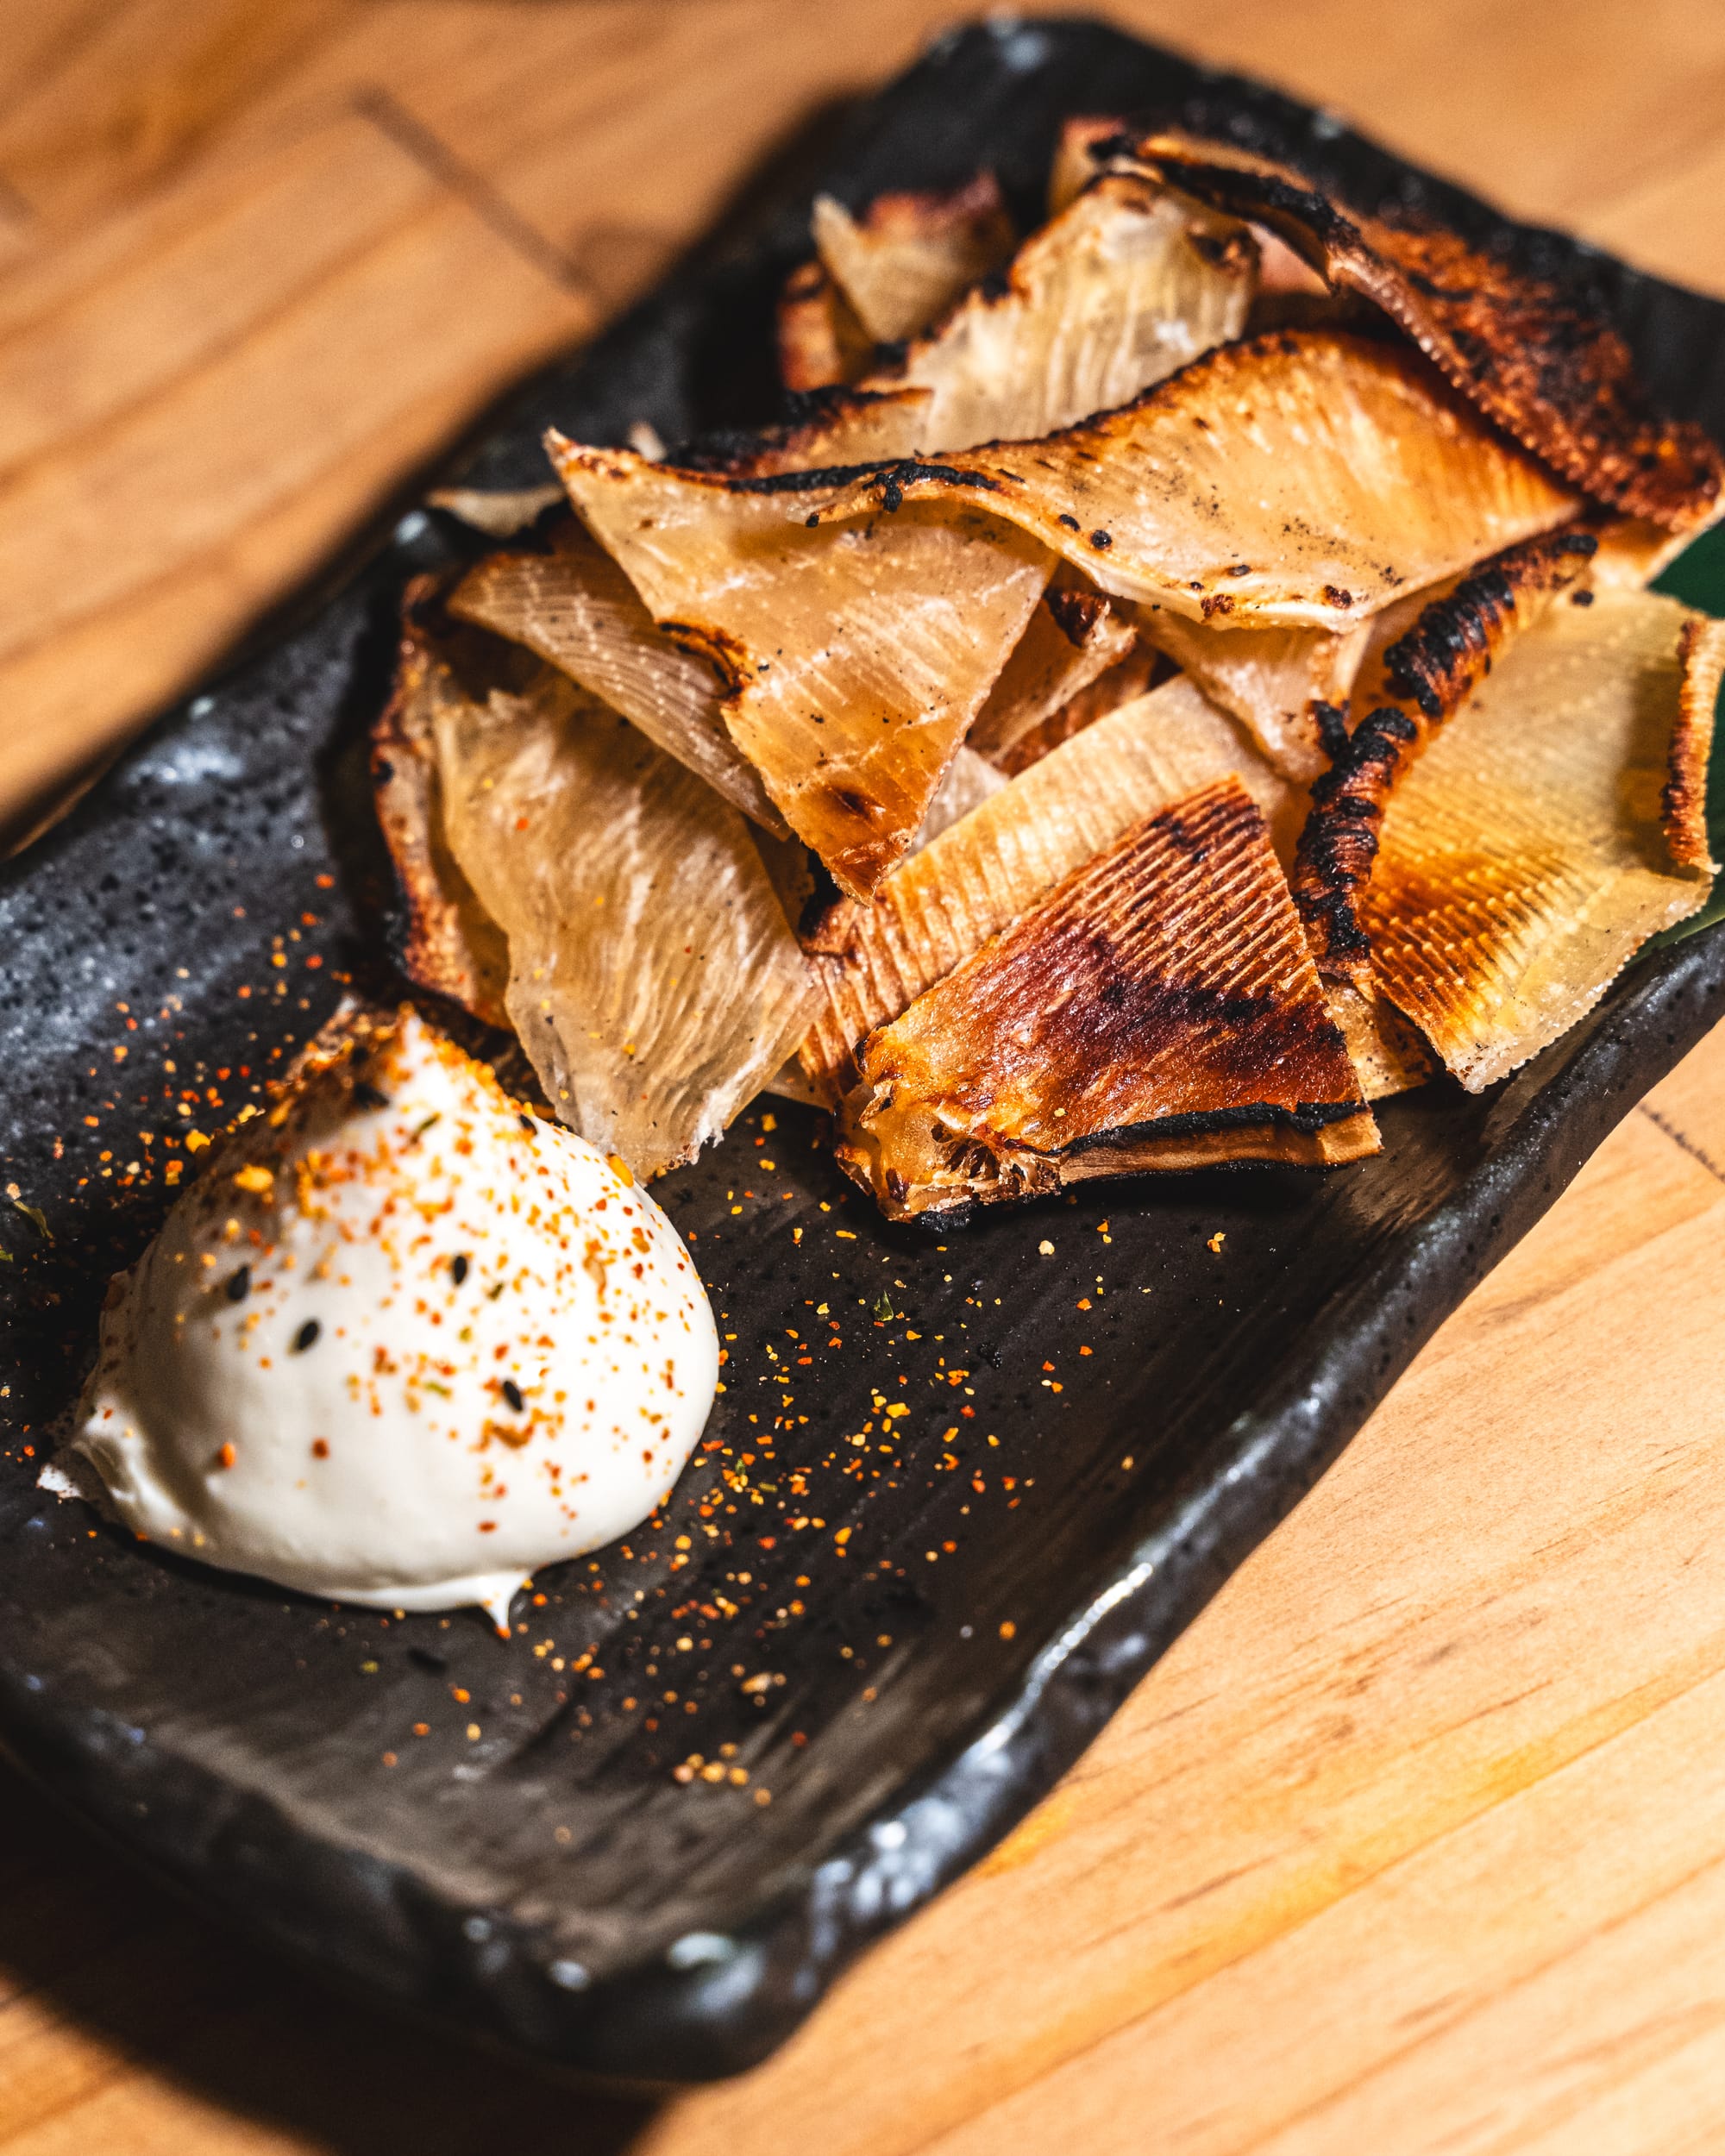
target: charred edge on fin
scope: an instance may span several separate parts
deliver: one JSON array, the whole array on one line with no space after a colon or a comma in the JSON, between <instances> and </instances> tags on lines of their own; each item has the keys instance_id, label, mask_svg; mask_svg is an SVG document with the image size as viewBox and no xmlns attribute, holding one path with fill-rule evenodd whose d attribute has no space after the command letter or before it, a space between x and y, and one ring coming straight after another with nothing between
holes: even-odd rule
<instances>
[{"instance_id":1,"label":"charred edge on fin","mask_svg":"<svg viewBox=\"0 0 1725 2156\"><path fill-rule=\"evenodd\" d=\"M901 459L763 475L728 478L723 482L732 492L768 494L809 492L864 483L881 484L888 496L896 494L901 501L905 487L923 481L976 487L990 492L1003 492L999 481L984 473L943 463Z\"/></svg>"},{"instance_id":2,"label":"charred edge on fin","mask_svg":"<svg viewBox=\"0 0 1725 2156\"><path fill-rule=\"evenodd\" d=\"M1321 973L1366 984L1371 943L1358 918L1358 904L1375 868L1382 818L1395 786L1429 736L1477 687L1531 602L1547 597L1571 583L1594 555L1598 542L1590 533L1565 530L1522 542L1479 567L1449 595L1432 602L1383 657L1386 680L1404 703L1379 705L1346 740L1335 741L1335 720L1317 713L1333 764L1311 788L1312 806L1300 835L1292 881L1295 897Z\"/></svg>"}]
</instances>

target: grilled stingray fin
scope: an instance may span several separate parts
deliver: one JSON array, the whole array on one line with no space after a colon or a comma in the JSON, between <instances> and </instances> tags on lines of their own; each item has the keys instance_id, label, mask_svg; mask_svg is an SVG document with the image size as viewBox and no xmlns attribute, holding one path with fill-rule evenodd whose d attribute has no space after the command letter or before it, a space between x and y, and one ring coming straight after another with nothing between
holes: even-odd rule
<instances>
[{"instance_id":1,"label":"grilled stingray fin","mask_svg":"<svg viewBox=\"0 0 1725 2156\"><path fill-rule=\"evenodd\" d=\"M1147 644L1136 643L1126 655L1005 749L990 759L1006 776L1015 777L1088 726L1162 683L1175 671L1170 662Z\"/></svg>"},{"instance_id":2,"label":"grilled stingray fin","mask_svg":"<svg viewBox=\"0 0 1725 2156\"><path fill-rule=\"evenodd\" d=\"M812 512L825 522L927 501L980 507L1019 524L1079 567L1103 591L1199 619L1228 618L1237 625L1346 629L1392 600L1568 520L1578 504L1532 460L1482 423L1416 353L1336 330L1278 332L1211 353L1123 408L1039 440L996 443L938 464L910 460L858 478Z\"/></svg>"},{"instance_id":3,"label":"grilled stingray fin","mask_svg":"<svg viewBox=\"0 0 1725 2156\"><path fill-rule=\"evenodd\" d=\"M1700 797L1725 646L1725 629L1654 594L1603 592L1584 609L1559 604L1515 643L1469 705L1443 729L1398 789L1385 817L1376 870L1360 903L1379 988L1420 1027L1465 1087L1480 1091L1558 1037L1596 1002L1623 965L1648 937L1701 909L1711 874Z\"/></svg>"},{"instance_id":4,"label":"grilled stingray fin","mask_svg":"<svg viewBox=\"0 0 1725 2156\"><path fill-rule=\"evenodd\" d=\"M773 803L849 894L866 899L910 846L948 764L1021 634L1052 568L1051 556L1029 534L974 511L957 517L938 505L891 519L807 526L831 491L790 489L809 513L787 523L784 494L767 481L743 489L718 477L649 463L626 452L581 448L553 432L547 445L579 514L633 584L656 621L714 657L732 685L723 710L730 737L755 766Z\"/></svg>"},{"instance_id":5,"label":"grilled stingray fin","mask_svg":"<svg viewBox=\"0 0 1725 2156\"><path fill-rule=\"evenodd\" d=\"M1142 820L862 1044L860 1083L843 1106L837 1158L894 1219L942 1213L1039 1194L1095 1176L1246 1158L1325 1164L1378 1150L1376 1126L1315 972L1261 812L1232 774Z\"/></svg>"},{"instance_id":6,"label":"grilled stingray fin","mask_svg":"<svg viewBox=\"0 0 1725 2156\"><path fill-rule=\"evenodd\" d=\"M1015 745L1132 651L1138 634L1132 622L1076 573L1063 567L1046 590L973 725L969 741L977 753L1000 761Z\"/></svg>"},{"instance_id":7,"label":"grilled stingray fin","mask_svg":"<svg viewBox=\"0 0 1725 2156\"><path fill-rule=\"evenodd\" d=\"M1288 826L1295 813L1290 789L1258 753L1241 729L1182 678L1102 718L1027 769L901 865L885 881L873 905L842 904L826 913L808 947L822 1001L800 1053L806 1073L825 1100L835 1103L855 1081L854 1050L869 1030L890 1019L1059 881L1146 815L1226 774L1239 775L1273 821Z\"/></svg>"},{"instance_id":8,"label":"grilled stingray fin","mask_svg":"<svg viewBox=\"0 0 1725 2156\"><path fill-rule=\"evenodd\" d=\"M1000 279L969 291L933 330L911 345L898 368L865 379L880 389L894 381L930 391L932 402L919 446L940 454L988 441L1038 436L1126 402L1242 330L1255 285L1257 251L1242 225L1131 174L1104 174L1023 244Z\"/></svg>"},{"instance_id":9,"label":"grilled stingray fin","mask_svg":"<svg viewBox=\"0 0 1725 2156\"><path fill-rule=\"evenodd\" d=\"M817 257L797 266L787 278L776 310L775 338L780 378L785 389L802 394L856 380L868 371L874 359L874 345L840 288Z\"/></svg>"},{"instance_id":10,"label":"grilled stingray fin","mask_svg":"<svg viewBox=\"0 0 1725 2156\"><path fill-rule=\"evenodd\" d=\"M415 615L435 594L434 580L422 578L407 590L393 694L373 728L369 761L376 813L395 871L404 918L399 962L415 984L455 1002L492 1025L509 1025L504 1000L509 973L507 939L484 907L450 850L444 831L436 733L437 711L447 699L459 693L447 667L439 663Z\"/></svg>"},{"instance_id":11,"label":"grilled stingray fin","mask_svg":"<svg viewBox=\"0 0 1725 2156\"><path fill-rule=\"evenodd\" d=\"M554 1109L573 1129L647 1178L693 1156L771 1079L806 1027L812 984L746 821L699 779L566 676L542 663L522 692L466 693L448 674L434 714L439 776L448 848L508 943L507 1013Z\"/></svg>"},{"instance_id":12,"label":"grilled stingray fin","mask_svg":"<svg viewBox=\"0 0 1725 2156\"><path fill-rule=\"evenodd\" d=\"M1361 899L1373 876L1383 816L1392 793L1433 736L1477 688L1511 638L1538 617L1552 598L1582 576L1595 548L1592 535L1572 530L1546 536L1504 552L1425 608L1406 635L1383 654L1383 674L1397 693L1370 711L1337 749L1334 764L1312 787L1312 806L1301 836L1293 880L1295 897L1322 974L1370 988L1372 945L1362 918Z\"/></svg>"},{"instance_id":13,"label":"grilled stingray fin","mask_svg":"<svg viewBox=\"0 0 1725 2156\"><path fill-rule=\"evenodd\" d=\"M678 646L657 627L628 577L574 518L565 516L542 551L503 553L488 557L467 573L449 599L449 611L532 649L635 724L652 742L694 771L752 820L782 837L788 827L767 796L757 773L729 737L721 709L725 687L710 661Z\"/></svg>"},{"instance_id":14,"label":"grilled stingray fin","mask_svg":"<svg viewBox=\"0 0 1725 2156\"><path fill-rule=\"evenodd\" d=\"M1346 704L1374 617L1346 630L1233 627L1223 620L1206 624L1160 608L1138 610L1141 634L1201 686L1207 694L1247 726L1264 754L1292 780L1309 782L1327 767L1339 713Z\"/></svg>"},{"instance_id":15,"label":"grilled stingray fin","mask_svg":"<svg viewBox=\"0 0 1725 2156\"><path fill-rule=\"evenodd\" d=\"M874 197L856 216L830 195L819 196L813 205L812 229L819 260L844 295L869 337L876 342L899 342L921 333L970 285L995 271L1012 254L1016 234L994 174L983 172L953 191L890 192Z\"/></svg>"},{"instance_id":16,"label":"grilled stingray fin","mask_svg":"<svg viewBox=\"0 0 1725 2156\"><path fill-rule=\"evenodd\" d=\"M1725 478L1720 451L1699 427L1662 414L1638 384L1627 341L1585 290L1480 248L1429 210L1383 204L1382 215L1364 215L1327 197L1299 173L1223 145L1164 134L1140 139L1135 154L1149 170L1227 213L1264 223L1284 237L1333 286L1356 291L1387 313L1480 411L1584 493L1674 531L1709 522Z\"/></svg>"}]
</instances>

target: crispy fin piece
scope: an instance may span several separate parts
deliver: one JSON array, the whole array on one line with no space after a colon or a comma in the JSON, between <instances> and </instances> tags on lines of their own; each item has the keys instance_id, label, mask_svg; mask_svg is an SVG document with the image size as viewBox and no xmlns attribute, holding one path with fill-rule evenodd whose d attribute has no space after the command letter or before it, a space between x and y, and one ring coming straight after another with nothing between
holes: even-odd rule
<instances>
[{"instance_id":1,"label":"crispy fin piece","mask_svg":"<svg viewBox=\"0 0 1725 2156\"><path fill-rule=\"evenodd\" d=\"M899 342L921 333L970 285L998 269L1012 254L1017 236L994 175L983 171L957 189L943 192L890 192L874 197L856 216L828 194L816 197L811 225L818 254L869 338L877 342Z\"/></svg>"},{"instance_id":2,"label":"crispy fin piece","mask_svg":"<svg viewBox=\"0 0 1725 2156\"><path fill-rule=\"evenodd\" d=\"M787 390L805 393L853 382L867 372L874 361L875 346L845 297L818 258L800 265L787 276L777 306L775 333L780 380Z\"/></svg>"},{"instance_id":3,"label":"crispy fin piece","mask_svg":"<svg viewBox=\"0 0 1725 2156\"><path fill-rule=\"evenodd\" d=\"M1291 789L1257 752L1241 729L1184 680L1176 680L1103 718L1036 763L894 871L871 906L843 904L826 913L808 947L823 1000L800 1052L805 1070L824 1099L834 1104L855 1081L855 1045L874 1026L891 1018L1056 883L1114 841L1129 824L1220 777L1235 774L1284 834L1298 816Z\"/></svg>"},{"instance_id":4,"label":"crispy fin piece","mask_svg":"<svg viewBox=\"0 0 1725 2156\"><path fill-rule=\"evenodd\" d=\"M991 760L1007 777L1015 777L1092 724L1164 682L1176 670L1163 655L1140 642L1120 660Z\"/></svg>"},{"instance_id":5,"label":"crispy fin piece","mask_svg":"<svg viewBox=\"0 0 1725 2156\"><path fill-rule=\"evenodd\" d=\"M504 1001L510 971L507 938L486 910L449 849L444 830L436 742L437 711L458 691L447 668L437 662L414 619L415 609L432 595L431 580L419 580L408 588L393 693L373 729L370 764L377 818L394 867L405 916L401 965L417 986L448 999L490 1025L506 1029L509 1020Z\"/></svg>"},{"instance_id":6,"label":"crispy fin piece","mask_svg":"<svg viewBox=\"0 0 1725 2156\"><path fill-rule=\"evenodd\" d=\"M1431 215L1404 209L1391 221L1349 210L1320 194L1300 174L1226 145L1163 134L1139 140L1135 154L1152 172L1227 213L1263 223L1283 236L1333 286L1355 291L1383 310L1422 348L1462 394L1579 491L1672 531L1709 522L1725 479L1720 451L1699 427L1661 414L1638 384L1628 342L1581 291L1481 250Z\"/></svg>"},{"instance_id":7,"label":"crispy fin piece","mask_svg":"<svg viewBox=\"0 0 1725 2156\"><path fill-rule=\"evenodd\" d=\"M869 523L789 523L778 493L739 490L719 478L648 463L624 452L583 449L552 432L547 445L579 513L636 587L656 619L713 655L733 685L724 714L731 738L756 767L773 802L850 895L867 899L911 844L951 758L1022 632L1053 567L1050 555L1029 535L974 511L957 516L938 506ZM818 504L830 498L818 491L797 498Z\"/></svg>"},{"instance_id":8,"label":"crispy fin piece","mask_svg":"<svg viewBox=\"0 0 1725 2156\"><path fill-rule=\"evenodd\" d=\"M1383 654L1383 672L1396 697L1369 710L1339 749L1336 761L1312 788L1312 808L1301 835L1293 881L1295 895L1321 973L1369 991L1372 975L1372 948L1361 916L1361 897L1373 877L1384 812L1392 793L1436 731L1480 685L1510 639L1539 617L1552 599L1582 576L1595 548L1592 535L1571 530L1528 542L1486 563L1426 608L1408 631Z\"/></svg>"},{"instance_id":9,"label":"crispy fin piece","mask_svg":"<svg viewBox=\"0 0 1725 2156\"><path fill-rule=\"evenodd\" d=\"M1477 1092L1508 1074L1579 1020L1647 937L1696 912L1708 898L1710 870L1695 781L1705 769L1725 636L1671 599L1650 594L1601 593L1587 609L1559 605L1515 644L1469 705L1440 733L1389 804L1377 868L1361 906L1382 992L1416 1023L1465 1087Z\"/></svg>"},{"instance_id":10,"label":"crispy fin piece","mask_svg":"<svg viewBox=\"0 0 1725 2156\"><path fill-rule=\"evenodd\" d=\"M731 477L759 476L948 453L981 442L1036 436L1126 401L1242 329L1257 274L1255 247L1243 228L1133 174L1105 175L1020 248L1005 273L970 290L893 366L864 373L850 392L834 392L812 416L731 450L721 467Z\"/></svg>"},{"instance_id":11,"label":"crispy fin piece","mask_svg":"<svg viewBox=\"0 0 1725 2156\"><path fill-rule=\"evenodd\" d=\"M1325 768L1334 744L1335 716L1347 702L1372 624L1371 618L1346 630L1238 628L1221 623L1201 624L1163 609L1138 609L1140 632L1199 683L1208 695L1245 724L1264 752L1289 778L1308 783Z\"/></svg>"},{"instance_id":12,"label":"crispy fin piece","mask_svg":"<svg viewBox=\"0 0 1725 2156\"><path fill-rule=\"evenodd\" d=\"M572 517L559 525L548 551L492 555L467 574L448 601L449 611L532 649L634 723L655 743L685 764L762 827L784 837L789 829L766 794L758 774L731 739L722 713L724 686L710 661L677 647L656 625L625 574Z\"/></svg>"},{"instance_id":13,"label":"crispy fin piece","mask_svg":"<svg viewBox=\"0 0 1725 2156\"><path fill-rule=\"evenodd\" d=\"M909 461L854 480L818 512L825 522L921 501L975 505L1019 524L1079 567L1104 591L1199 619L1230 618L1235 624L1344 630L1396 599L1569 519L1577 505L1532 460L1501 439L1454 398L1418 354L1335 330L1281 332L1213 352L1127 406L1042 440L997 443L941 465Z\"/></svg>"},{"instance_id":14,"label":"crispy fin piece","mask_svg":"<svg viewBox=\"0 0 1725 2156\"><path fill-rule=\"evenodd\" d=\"M561 674L543 666L524 693L467 696L450 680L435 714L439 768L449 848L509 943L508 1013L550 1104L569 1126L646 1178L693 1157L770 1079L801 1037L813 1005L813 987L747 823L703 781Z\"/></svg>"},{"instance_id":15,"label":"crispy fin piece","mask_svg":"<svg viewBox=\"0 0 1725 2156\"><path fill-rule=\"evenodd\" d=\"M991 441L1038 437L1126 402L1241 331L1255 287L1257 252L1244 227L1132 174L1107 174L1099 179L1020 248L1000 281L971 290L931 333L912 345L897 371L866 379L869 386L885 388L895 380L931 392L933 402L917 446L932 454Z\"/></svg>"},{"instance_id":16,"label":"crispy fin piece","mask_svg":"<svg viewBox=\"0 0 1725 2156\"><path fill-rule=\"evenodd\" d=\"M1321 1165L1375 1153L1381 1144L1340 1032L1332 1018L1260 811L1232 774L1138 822L861 1045L861 1083L843 1106L837 1159L893 1218L906 1219L1035 1196L1095 1176L1251 1158Z\"/></svg>"},{"instance_id":17,"label":"crispy fin piece","mask_svg":"<svg viewBox=\"0 0 1725 2156\"><path fill-rule=\"evenodd\" d=\"M970 746L993 761L1000 761L1018 743L1132 651L1138 634L1132 622L1073 572L1063 569L1047 588L971 729Z\"/></svg>"}]
</instances>

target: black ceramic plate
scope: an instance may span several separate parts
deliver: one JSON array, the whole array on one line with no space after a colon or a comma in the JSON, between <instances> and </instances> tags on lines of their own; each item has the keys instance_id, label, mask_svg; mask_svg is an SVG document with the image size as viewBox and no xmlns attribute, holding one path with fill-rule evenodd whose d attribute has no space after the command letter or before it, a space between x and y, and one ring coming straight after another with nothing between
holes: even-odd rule
<instances>
[{"instance_id":1,"label":"black ceramic plate","mask_svg":"<svg viewBox=\"0 0 1725 2156\"><path fill-rule=\"evenodd\" d=\"M1388 1106L1383 1156L1327 1175L1278 1170L1165 1177L989 1219L939 1244L892 1231L836 1174L812 1114L752 1112L711 1156L660 1187L724 1316L727 1389L662 1526L543 1579L504 1645L474 1616L389 1621L206 1572L136 1545L34 1487L47 1434L87 1363L103 1283L152 1233L167 1202L162 1162L244 1103L330 1011L345 978L386 987L379 916L388 893L360 777L359 736L382 698L400 580L454 538L411 517L361 574L157 730L52 835L0 876L0 1135L7 1389L0 1396L0 1733L10 1754L115 1839L248 1929L380 1997L593 2072L665 2082L719 2074L758 2059L806 2014L848 1959L977 1857L1046 1790L1172 1638L1324 1470L1439 1321L1552 1201L1604 1133L1725 1008L1725 930L1709 929L1643 961L1570 1037L1484 1100L1439 1084ZM1665 398L1725 433L1725 309L1500 219L1310 111L1091 25L999 25L957 34L854 118L821 182L845 197L952 179L988 162L1029 211L1064 112L1130 106L1292 154L1364 197L1433 197L1494 243L1597 285ZM668 437L767 414L770 296L806 232L806 197L716 259L710 250L572 369L540 382L466 468L478 484L536 482L543 423L606 441L645 418Z\"/></svg>"}]
</instances>

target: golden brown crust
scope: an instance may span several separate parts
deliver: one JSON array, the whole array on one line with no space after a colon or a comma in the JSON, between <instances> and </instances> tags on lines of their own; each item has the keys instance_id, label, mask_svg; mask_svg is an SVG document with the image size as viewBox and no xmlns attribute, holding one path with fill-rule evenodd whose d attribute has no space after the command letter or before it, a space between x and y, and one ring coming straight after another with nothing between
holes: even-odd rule
<instances>
[{"instance_id":1,"label":"golden brown crust","mask_svg":"<svg viewBox=\"0 0 1725 2156\"><path fill-rule=\"evenodd\" d=\"M1321 1163L1377 1150L1377 1135L1341 1034L1332 1018L1259 810L1232 774L1142 820L862 1044L860 1085L843 1106L838 1158L894 1218L1011 1200L1096 1175L1233 1157Z\"/></svg>"},{"instance_id":2,"label":"golden brown crust","mask_svg":"<svg viewBox=\"0 0 1725 2156\"><path fill-rule=\"evenodd\" d=\"M1300 837L1293 878L1295 895L1321 973L1370 987L1371 950L1358 908L1377 860L1383 816L1395 787L1431 736L1479 686L1508 640L1538 615L1546 601L1581 576L1596 547L1592 535L1571 529L1526 542L1487 562L1425 608L1408 631L1383 655L1383 677L1395 697L1368 712L1339 748L1331 768L1312 786L1312 808Z\"/></svg>"},{"instance_id":3,"label":"golden brown crust","mask_svg":"<svg viewBox=\"0 0 1725 2156\"><path fill-rule=\"evenodd\" d=\"M438 674L425 638L415 621L416 610L433 596L434 580L420 579L408 587L394 692L372 729L370 762L376 814L395 870L405 919L399 960L415 984L456 1003L489 1025L508 1028L503 998L508 978L508 945L455 862L444 836L434 735Z\"/></svg>"},{"instance_id":4,"label":"golden brown crust","mask_svg":"<svg viewBox=\"0 0 1725 2156\"><path fill-rule=\"evenodd\" d=\"M1636 380L1630 350L1620 332L1577 292L1484 253L1434 220L1403 211L1394 222L1348 210L1316 191L1302 175L1223 146L1162 134L1140 140L1135 154L1173 185L1231 214L1264 222L1291 243L1332 284L1371 299L1415 341L1456 387L1509 433L1584 492L1672 530L1708 522L1725 478L1719 448L1699 427L1659 412Z\"/></svg>"},{"instance_id":5,"label":"golden brown crust","mask_svg":"<svg viewBox=\"0 0 1725 2156\"><path fill-rule=\"evenodd\" d=\"M1661 799L1661 822L1673 857L1682 865L1714 873L1708 830L1709 770L1722 678L1725 678L1725 622L1697 617L1684 623L1679 639L1679 659L1683 669L1678 721L1672 733L1666 782Z\"/></svg>"}]
</instances>

